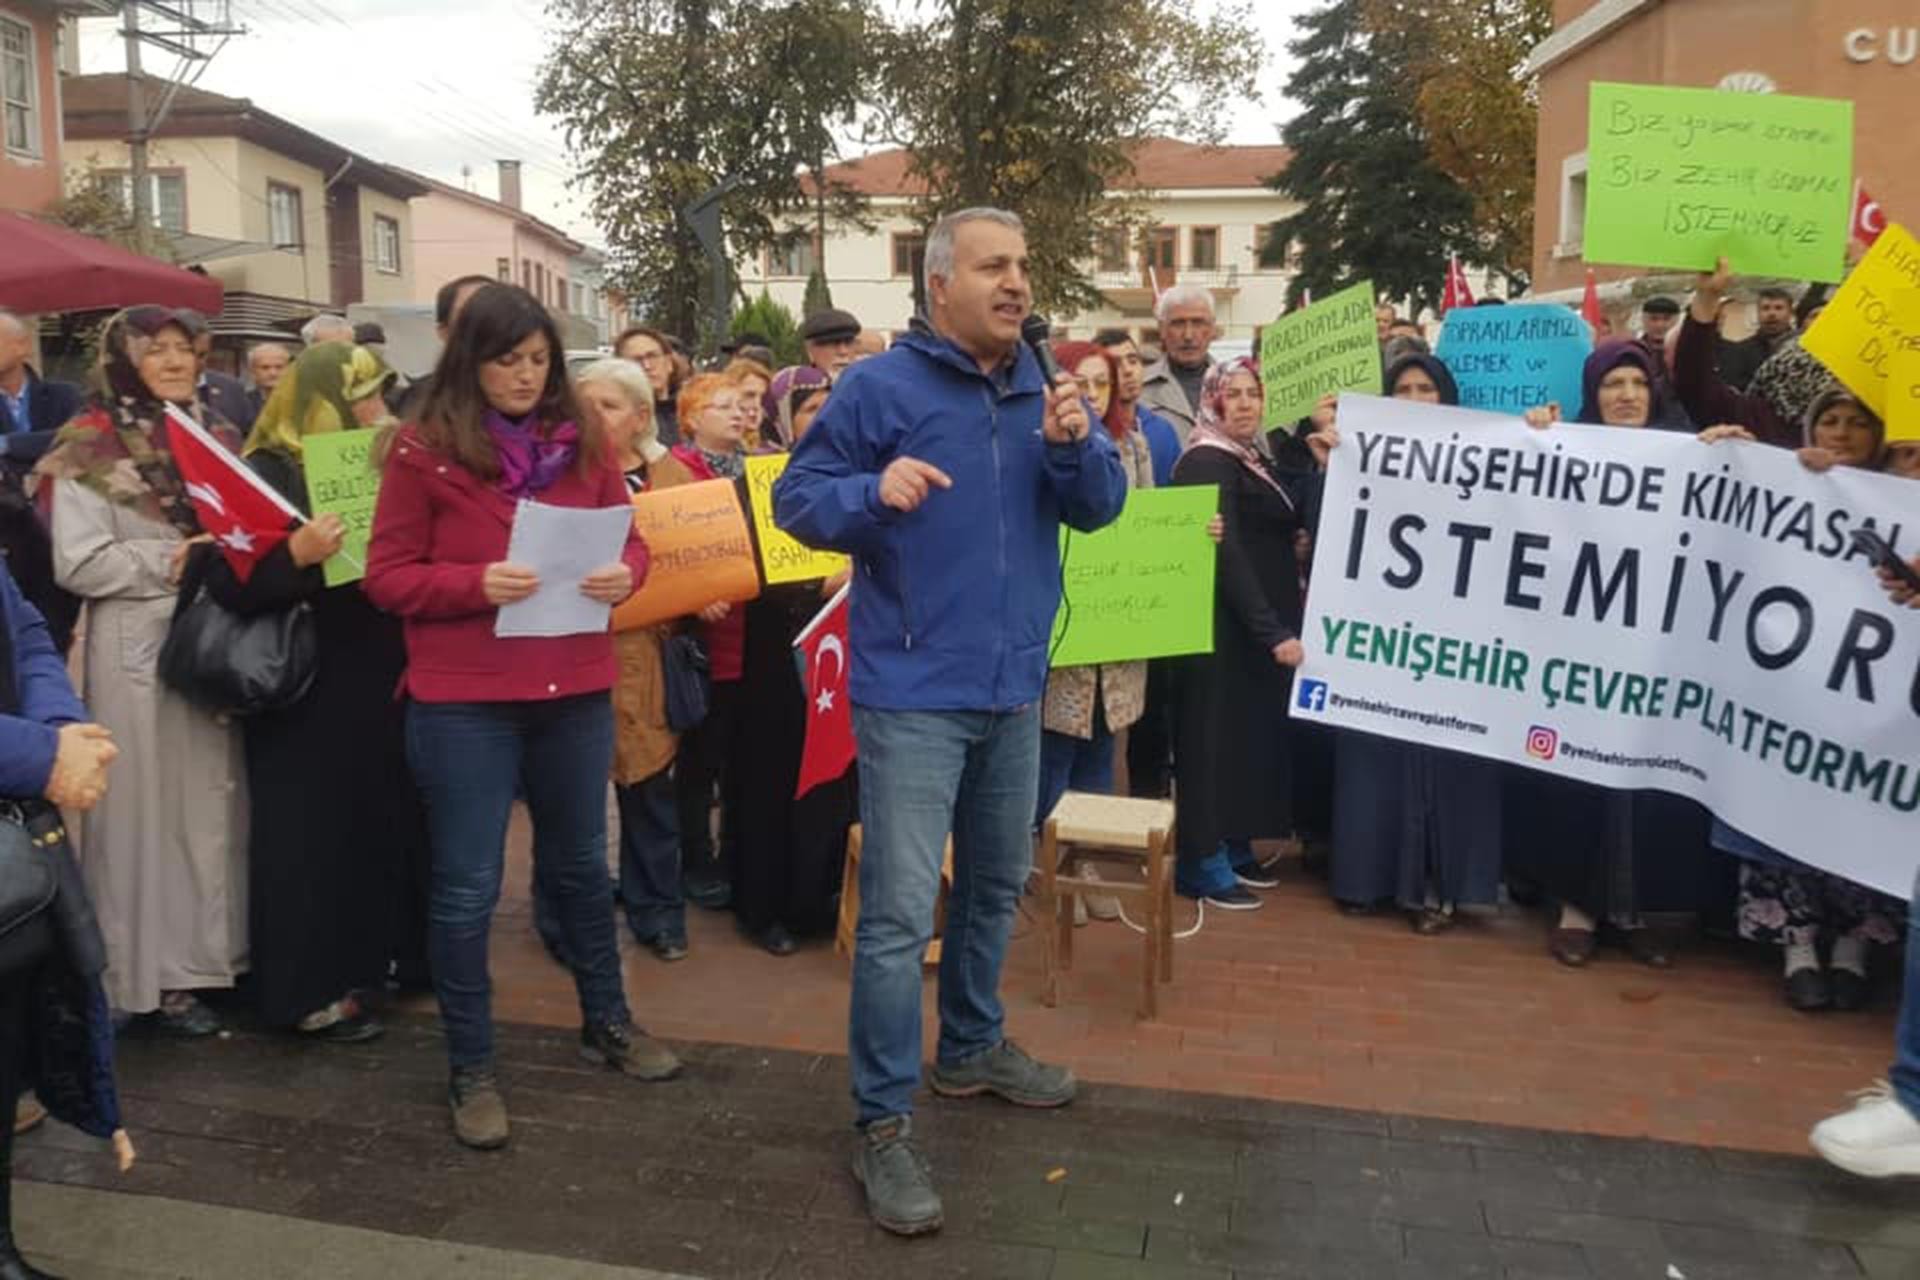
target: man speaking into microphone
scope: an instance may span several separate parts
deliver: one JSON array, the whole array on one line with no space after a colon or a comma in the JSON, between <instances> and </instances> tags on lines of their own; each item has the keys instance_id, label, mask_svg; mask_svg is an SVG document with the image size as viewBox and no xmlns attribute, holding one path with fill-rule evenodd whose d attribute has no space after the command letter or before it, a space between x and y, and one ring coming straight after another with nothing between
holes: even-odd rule
<instances>
[{"instance_id":1,"label":"man speaking into microphone","mask_svg":"<svg viewBox=\"0 0 1920 1280\"><path fill-rule=\"evenodd\" d=\"M921 1070L921 960L931 935L946 836L954 837L954 876L939 975L940 1035L930 1087L945 1096L995 1095L1026 1107L1064 1106L1076 1089L1070 1071L1037 1062L1005 1039L998 984L1006 946L1030 863L1039 763L1039 710L1060 588L1059 523L1090 532L1117 517L1126 485L1114 443L1097 429L1071 377L1049 380L1035 351L1021 340L1032 307L1024 226L1015 214L984 207L947 214L932 227L925 249L926 319L884 353L847 369L774 491L775 522L802 542L856 557L850 608L851 677L864 838L850 1018L851 1073L862 1141L854 1165L881 1227L910 1236L939 1228L942 1208L911 1130L913 1101Z\"/></svg>"}]
</instances>

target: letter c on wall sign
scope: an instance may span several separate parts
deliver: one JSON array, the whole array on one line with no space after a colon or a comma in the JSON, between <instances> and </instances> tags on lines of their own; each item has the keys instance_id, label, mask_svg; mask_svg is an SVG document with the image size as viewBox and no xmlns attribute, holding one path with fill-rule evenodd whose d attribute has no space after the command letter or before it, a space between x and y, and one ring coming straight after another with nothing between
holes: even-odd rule
<instances>
[{"instance_id":1,"label":"letter c on wall sign","mask_svg":"<svg viewBox=\"0 0 1920 1280\"><path fill-rule=\"evenodd\" d=\"M1877 55L1875 47L1876 34L1871 28L1858 28L1848 32L1844 38L1845 55L1854 63L1865 63L1873 61Z\"/></svg>"}]
</instances>

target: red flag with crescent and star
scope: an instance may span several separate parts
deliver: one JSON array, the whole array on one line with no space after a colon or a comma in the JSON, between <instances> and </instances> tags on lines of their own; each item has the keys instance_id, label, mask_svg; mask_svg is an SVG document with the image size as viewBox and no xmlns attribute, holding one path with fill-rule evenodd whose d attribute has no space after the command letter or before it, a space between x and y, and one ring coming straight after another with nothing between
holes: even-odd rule
<instances>
[{"instance_id":1,"label":"red flag with crescent and star","mask_svg":"<svg viewBox=\"0 0 1920 1280\"><path fill-rule=\"evenodd\" d=\"M1853 210L1850 230L1851 238L1870 248L1875 244L1888 225L1886 216L1879 203L1869 195L1862 184L1855 179Z\"/></svg>"},{"instance_id":2,"label":"red flag with crescent and star","mask_svg":"<svg viewBox=\"0 0 1920 1280\"><path fill-rule=\"evenodd\" d=\"M795 795L797 800L819 785L839 779L854 761L856 751L848 686L848 661L849 585L843 585L793 642L807 696L807 724Z\"/></svg>"},{"instance_id":3,"label":"red flag with crescent and star","mask_svg":"<svg viewBox=\"0 0 1920 1280\"><path fill-rule=\"evenodd\" d=\"M257 563L289 536L294 526L305 519L300 512L190 417L169 406L168 448L203 530L219 545L239 579L246 582Z\"/></svg>"}]
</instances>

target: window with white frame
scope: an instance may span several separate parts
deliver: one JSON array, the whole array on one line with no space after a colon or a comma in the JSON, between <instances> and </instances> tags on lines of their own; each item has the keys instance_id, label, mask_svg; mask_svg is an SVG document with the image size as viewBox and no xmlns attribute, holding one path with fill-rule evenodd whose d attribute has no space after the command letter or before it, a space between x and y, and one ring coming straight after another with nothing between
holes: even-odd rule
<instances>
[{"instance_id":1,"label":"window with white frame","mask_svg":"<svg viewBox=\"0 0 1920 1280\"><path fill-rule=\"evenodd\" d=\"M187 231L185 174L177 170L150 170L148 174L148 192L152 226L172 234L183 234ZM107 170L97 173L97 181L107 192L115 197L130 216L133 209L133 191L131 174L123 170Z\"/></svg>"},{"instance_id":2,"label":"window with white frame","mask_svg":"<svg viewBox=\"0 0 1920 1280\"><path fill-rule=\"evenodd\" d=\"M1562 163L1558 237L1554 249L1555 257L1579 257L1584 244L1584 226L1588 179L1588 155L1584 151L1567 157Z\"/></svg>"},{"instance_id":3,"label":"window with white frame","mask_svg":"<svg viewBox=\"0 0 1920 1280\"><path fill-rule=\"evenodd\" d=\"M0 102L4 109L4 145L8 152L29 157L40 157L41 151L35 36L32 28L14 19L0 16Z\"/></svg>"},{"instance_id":4,"label":"window with white frame","mask_svg":"<svg viewBox=\"0 0 1920 1280\"><path fill-rule=\"evenodd\" d=\"M301 194L298 188L274 182L268 182L269 237L274 248L298 252L304 252L304 229Z\"/></svg>"},{"instance_id":5,"label":"window with white frame","mask_svg":"<svg viewBox=\"0 0 1920 1280\"><path fill-rule=\"evenodd\" d=\"M397 219L376 214L373 219L373 235L376 269L382 273L399 274L401 270L400 226Z\"/></svg>"}]
</instances>

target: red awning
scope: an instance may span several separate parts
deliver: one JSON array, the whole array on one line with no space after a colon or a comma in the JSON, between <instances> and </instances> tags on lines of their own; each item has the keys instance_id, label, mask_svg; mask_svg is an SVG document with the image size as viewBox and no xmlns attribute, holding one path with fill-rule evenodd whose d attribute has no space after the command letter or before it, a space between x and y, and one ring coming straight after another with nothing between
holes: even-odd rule
<instances>
[{"instance_id":1,"label":"red awning","mask_svg":"<svg viewBox=\"0 0 1920 1280\"><path fill-rule=\"evenodd\" d=\"M0 306L28 314L111 308L147 304L195 308L210 317L219 313L225 291L219 281L17 213L0 213Z\"/></svg>"}]
</instances>

